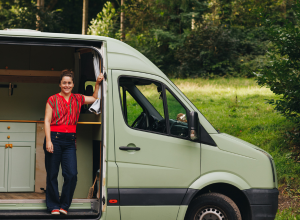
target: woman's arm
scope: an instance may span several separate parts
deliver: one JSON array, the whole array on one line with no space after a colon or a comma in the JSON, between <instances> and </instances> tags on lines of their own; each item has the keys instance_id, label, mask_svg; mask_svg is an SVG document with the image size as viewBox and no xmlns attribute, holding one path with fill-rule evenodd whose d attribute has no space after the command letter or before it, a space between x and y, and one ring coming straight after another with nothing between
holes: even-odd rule
<instances>
[{"instance_id":1,"label":"woman's arm","mask_svg":"<svg viewBox=\"0 0 300 220\"><path fill-rule=\"evenodd\" d=\"M51 139L50 131L50 127L52 116L52 112L53 110L49 104L48 102L46 105L45 113L44 124L44 125L46 140L46 149L49 153L53 153L53 145Z\"/></svg>"},{"instance_id":2,"label":"woman's arm","mask_svg":"<svg viewBox=\"0 0 300 220\"><path fill-rule=\"evenodd\" d=\"M98 97L98 93L100 85L101 81L102 83L103 78L103 74L101 72L97 78L95 86L95 90L94 91L93 96L85 96L85 103L83 104L91 104L95 102Z\"/></svg>"}]
</instances>

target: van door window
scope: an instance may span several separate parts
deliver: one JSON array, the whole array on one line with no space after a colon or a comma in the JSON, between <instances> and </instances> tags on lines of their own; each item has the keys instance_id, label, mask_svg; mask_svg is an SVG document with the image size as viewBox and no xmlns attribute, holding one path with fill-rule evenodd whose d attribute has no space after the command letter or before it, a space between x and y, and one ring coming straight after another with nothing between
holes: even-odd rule
<instances>
[{"instance_id":1,"label":"van door window","mask_svg":"<svg viewBox=\"0 0 300 220\"><path fill-rule=\"evenodd\" d=\"M127 123L127 125L133 128L162 133L167 133L163 101L162 86L160 83L153 81L135 78L121 77L119 80L120 92L120 96L124 118Z\"/></svg>"},{"instance_id":2,"label":"van door window","mask_svg":"<svg viewBox=\"0 0 300 220\"><path fill-rule=\"evenodd\" d=\"M127 110L127 123L132 126L137 125L137 120L140 115L142 115L143 111L143 110L139 104L137 102L130 94L127 90L126 93L126 100L127 106L126 104Z\"/></svg>"},{"instance_id":3,"label":"van door window","mask_svg":"<svg viewBox=\"0 0 300 220\"><path fill-rule=\"evenodd\" d=\"M173 135L183 137L187 137L188 135L188 130L187 115L187 111L179 101L170 93L168 89L166 89L166 96L168 111L170 130L170 134Z\"/></svg>"},{"instance_id":4,"label":"van door window","mask_svg":"<svg viewBox=\"0 0 300 220\"><path fill-rule=\"evenodd\" d=\"M142 114L143 110L141 107L125 88L125 87L120 86L120 93L122 108L125 120L127 124L128 124L131 128L133 124L138 117L138 116Z\"/></svg>"}]
</instances>

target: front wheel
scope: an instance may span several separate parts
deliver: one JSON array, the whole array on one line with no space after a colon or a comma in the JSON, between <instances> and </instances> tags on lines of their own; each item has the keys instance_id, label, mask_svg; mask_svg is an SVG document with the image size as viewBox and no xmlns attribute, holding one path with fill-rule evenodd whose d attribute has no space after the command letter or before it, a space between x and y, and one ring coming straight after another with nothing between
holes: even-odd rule
<instances>
[{"instance_id":1,"label":"front wheel","mask_svg":"<svg viewBox=\"0 0 300 220\"><path fill-rule=\"evenodd\" d=\"M242 220L240 212L236 204L228 197L222 194L216 193L208 193L201 195L194 200L192 202L188 210L185 220Z\"/></svg>"}]
</instances>

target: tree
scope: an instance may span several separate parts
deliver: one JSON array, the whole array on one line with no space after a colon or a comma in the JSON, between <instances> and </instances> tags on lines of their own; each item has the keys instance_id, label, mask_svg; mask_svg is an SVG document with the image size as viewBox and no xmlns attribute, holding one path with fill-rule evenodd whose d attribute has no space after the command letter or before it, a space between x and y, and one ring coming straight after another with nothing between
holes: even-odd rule
<instances>
[{"instance_id":1,"label":"tree","mask_svg":"<svg viewBox=\"0 0 300 220\"><path fill-rule=\"evenodd\" d=\"M292 120L300 126L300 86L299 82L300 78L300 30L299 25L300 17L300 8L298 4L293 5L295 18L294 23L286 20L283 26L280 26L272 24L268 30L268 35L275 48L268 54L271 61L268 67L264 68L261 72L255 73L258 76L257 81L259 85L268 87L276 94L281 96L281 98L277 100L272 99L267 101L275 105L275 109L288 118Z\"/></svg>"},{"instance_id":2,"label":"tree","mask_svg":"<svg viewBox=\"0 0 300 220\"><path fill-rule=\"evenodd\" d=\"M6 1L0 0L0 28L2 29L9 28L13 28L38 29L46 31L52 31L56 29L59 24L59 16L56 11L52 11L44 10L45 8L38 7L36 3L32 1L28 0L18 0L20 1L4 0Z\"/></svg>"},{"instance_id":3,"label":"tree","mask_svg":"<svg viewBox=\"0 0 300 220\"><path fill-rule=\"evenodd\" d=\"M291 0L282 0L278 1L268 0L237 0L233 1L223 0L176 0L172 1L166 0L126 0L123 6L112 3L109 10L118 15L113 20L109 15L108 8L104 8L97 18L97 23L94 19L89 33L110 36L121 40L120 33L126 33L124 41L141 52L167 74L172 77L179 77L238 76L253 77L253 72L264 67L267 59L265 55L269 44L268 40L264 31L265 29L263 21L264 15L269 14L270 20L276 20L278 25L282 25L285 17L288 20L293 20ZM120 19L121 12L125 13L124 21ZM120 23L124 23L124 29L120 30ZM284 16L282 9L284 3ZM100 30L95 32L91 30Z\"/></svg>"},{"instance_id":4,"label":"tree","mask_svg":"<svg viewBox=\"0 0 300 220\"><path fill-rule=\"evenodd\" d=\"M36 29L36 24L38 23L42 31L64 33L68 33L81 34L82 26L82 0L65 0L61 1L55 0L44 0L44 5L43 9L38 7L37 0L0 0L0 29L11 28L17 28ZM94 0L89 0L89 13L88 18L89 22L92 18L96 17L97 13L101 10L104 4L104 1ZM112 0L114 2L118 0Z\"/></svg>"},{"instance_id":5,"label":"tree","mask_svg":"<svg viewBox=\"0 0 300 220\"><path fill-rule=\"evenodd\" d=\"M117 24L118 14L113 6L111 2L106 2L101 12L98 13L96 18L92 20L87 33L90 35L97 35L110 37L120 39L118 23Z\"/></svg>"}]
</instances>

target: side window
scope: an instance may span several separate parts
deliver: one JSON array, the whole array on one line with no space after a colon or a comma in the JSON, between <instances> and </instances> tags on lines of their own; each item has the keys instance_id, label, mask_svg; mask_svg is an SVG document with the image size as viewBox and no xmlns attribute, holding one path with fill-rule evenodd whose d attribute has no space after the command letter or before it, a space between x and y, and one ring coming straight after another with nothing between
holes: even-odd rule
<instances>
[{"instance_id":1,"label":"side window","mask_svg":"<svg viewBox=\"0 0 300 220\"><path fill-rule=\"evenodd\" d=\"M170 133L172 135L183 137L187 137L188 135L187 110L186 112L186 110L178 100L170 93L168 89L166 89L166 98L167 102L169 119Z\"/></svg>"},{"instance_id":2,"label":"side window","mask_svg":"<svg viewBox=\"0 0 300 220\"><path fill-rule=\"evenodd\" d=\"M123 110L124 119L128 126L132 128L136 128L142 130L151 131L166 134L183 138L188 138L187 110L172 94L164 85L156 81L153 81L140 78L120 77L119 80L119 87L122 112Z\"/></svg>"},{"instance_id":3,"label":"side window","mask_svg":"<svg viewBox=\"0 0 300 220\"><path fill-rule=\"evenodd\" d=\"M160 84L159 87L153 83L149 84L151 85L142 85L144 86L138 85L137 87L142 94L145 96L150 103L157 111L162 118L165 118L164 114L163 97L162 91L161 88L162 88Z\"/></svg>"},{"instance_id":4,"label":"side window","mask_svg":"<svg viewBox=\"0 0 300 220\"><path fill-rule=\"evenodd\" d=\"M122 106L123 114L128 126L134 128L162 133L167 133L165 116L164 113L162 88L161 84L154 81L142 79L125 77L120 77L119 80L120 91L120 95Z\"/></svg>"},{"instance_id":5,"label":"side window","mask_svg":"<svg viewBox=\"0 0 300 220\"><path fill-rule=\"evenodd\" d=\"M129 126L133 126L136 119L143 113L143 109L142 108L137 102L130 94L127 90L126 93L126 98L127 116L127 122Z\"/></svg>"},{"instance_id":6,"label":"side window","mask_svg":"<svg viewBox=\"0 0 300 220\"><path fill-rule=\"evenodd\" d=\"M143 111L143 110L139 104L136 101L123 86L119 88L120 92L120 96L121 100L122 108L127 124L132 127L132 123L133 124L135 120ZM125 104L126 102L126 106Z\"/></svg>"}]
</instances>

